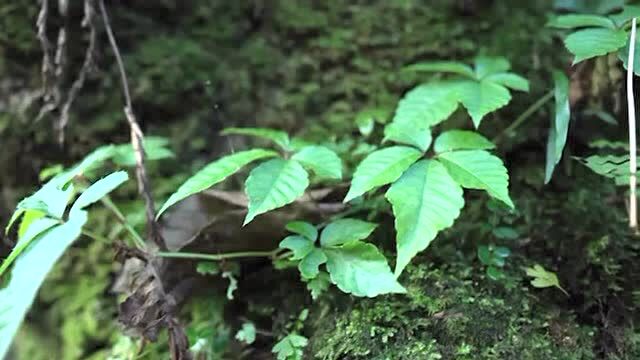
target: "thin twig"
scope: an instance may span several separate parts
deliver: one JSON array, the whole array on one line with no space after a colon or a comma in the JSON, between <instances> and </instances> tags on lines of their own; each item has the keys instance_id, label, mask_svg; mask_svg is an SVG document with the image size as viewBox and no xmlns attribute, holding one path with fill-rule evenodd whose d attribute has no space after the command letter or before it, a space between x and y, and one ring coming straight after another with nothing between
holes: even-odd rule
<instances>
[{"instance_id":1,"label":"thin twig","mask_svg":"<svg viewBox=\"0 0 640 360\"><path fill-rule=\"evenodd\" d=\"M552 98L554 94L553 89L544 95L522 113L521 114L511 125L506 128L492 140L494 144L496 144L501 141L504 136L511 133L525 122L528 118L539 110L543 106Z\"/></svg>"},{"instance_id":2,"label":"thin twig","mask_svg":"<svg viewBox=\"0 0 640 360\"><path fill-rule=\"evenodd\" d=\"M635 104L633 83L635 55L636 23L636 18L633 18L630 39L630 44L629 55L627 65L627 90L628 112L629 131L630 181L629 208L629 225L632 230L637 231L638 227L637 220L637 208L636 185L637 181L636 174L637 167L636 150L636 125Z\"/></svg>"},{"instance_id":3,"label":"thin twig","mask_svg":"<svg viewBox=\"0 0 640 360\"><path fill-rule=\"evenodd\" d=\"M283 251L284 249L279 248L269 251L258 251L238 252L232 253L210 254L199 253L179 252L160 252L156 254L161 257L174 258L197 259L214 261L218 261L235 258L260 257L268 257L273 258L277 256L279 252Z\"/></svg>"},{"instance_id":4,"label":"thin twig","mask_svg":"<svg viewBox=\"0 0 640 360\"><path fill-rule=\"evenodd\" d=\"M54 70L54 65L51 58L51 51L52 47L47 36L47 24L49 9L49 0L41 0L41 6L36 25L38 30L37 32L37 36L40 42L43 53L42 76L44 92L43 96L45 101L49 101L51 96L51 86Z\"/></svg>"},{"instance_id":5,"label":"thin twig","mask_svg":"<svg viewBox=\"0 0 640 360\"><path fill-rule=\"evenodd\" d=\"M121 78L121 83L125 100L124 112L131 131L131 141L134 151L136 159L136 173L139 193L144 198L148 235L161 250L165 250L166 247L160 233L155 218L155 207L145 166L145 154L143 146L144 136L135 116L133 109L128 80L121 55L114 35L111 27L109 18L104 4L104 0L99 0L99 4L102 17L106 32L116 60Z\"/></svg>"}]
</instances>

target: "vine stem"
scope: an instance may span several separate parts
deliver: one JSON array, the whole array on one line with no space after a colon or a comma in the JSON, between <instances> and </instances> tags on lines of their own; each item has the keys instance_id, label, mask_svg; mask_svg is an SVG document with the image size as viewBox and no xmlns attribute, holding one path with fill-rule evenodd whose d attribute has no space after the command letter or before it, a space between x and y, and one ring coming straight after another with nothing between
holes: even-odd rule
<instances>
[{"instance_id":1,"label":"vine stem","mask_svg":"<svg viewBox=\"0 0 640 360\"><path fill-rule=\"evenodd\" d=\"M117 206L111 199L108 195L101 199L102 204L114 214L118 220L123 226L131 236L137 248L141 250L145 250L145 242L139 234L133 227L126 219L124 215Z\"/></svg>"},{"instance_id":2,"label":"vine stem","mask_svg":"<svg viewBox=\"0 0 640 360\"><path fill-rule=\"evenodd\" d=\"M512 132L523 124L527 119L541 108L550 100L553 98L554 92L555 91L551 90L544 95L540 98L522 113L518 117L513 123L506 128L492 140L495 145L506 135Z\"/></svg>"},{"instance_id":3,"label":"vine stem","mask_svg":"<svg viewBox=\"0 0 640 360\"><path fill-rule=\"evenodd\" d=\"M218 261L229 259L237 258L256 257L275 257L282 249L278 248L270 251L254 251L240 252L217 254L204 254L200 253L178 252L158 252L156 255L160 257L173 258L199 259L203 260Z\"/></svg>"},{"instance_id":4,"label":"vine stem","mask_svg":"<svg viewBox=\"0 0 640 360\"><path fill-rule=\"evenodd\" d=\"M633 18L630 39L629 55L627 65L627 90L629 139L630 173L629 213L629 225L632 230L638 231L637 216L637 199L636 192L637 184L636 171L637 167L636 148L636 123L635 104L633 83L635 55L636 23L636 18Z\"/></svg>"}]
</instances>

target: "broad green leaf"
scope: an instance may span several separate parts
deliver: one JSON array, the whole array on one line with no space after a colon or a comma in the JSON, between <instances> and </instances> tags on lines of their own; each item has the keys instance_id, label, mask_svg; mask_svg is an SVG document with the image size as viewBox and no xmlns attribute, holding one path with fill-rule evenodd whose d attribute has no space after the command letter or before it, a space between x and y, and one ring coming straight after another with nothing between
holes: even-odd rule
<instances>
[{"instance_id":1,"label":"broad green leaf","mask_svg":"<svg viewBox=\"0 0 640 360\"><path fill-rule=\"evenodd\" d=\"M204 190L222 181L239 170L246 165L256 160L264 158L277 156L276 152L262 149L255 149L244 151L223 157L207 165L183 183L169 198L162 206L156 217L158 218L171 206L189 196Z\"/></svg>"},{"instance_id":2,"label":"broad green leaf","mask_svg":"<svg viewBox=\"0 0 640 360\"><path fill-rule=\"evenodd\" d=\"M485 79L488 81L501 85L505 86L512 89L520 91L529 92L529 81L526 79L516 74L512 73L498 73L496 74L488 75Z\"/></svg>"},{"instance_id":3,"label":"broad green leaf","mask_svg":"<svg viewBox=\"0 0 640 360\"><path fill-rule=\"evenodd\" d=\"M40 234L22 253L16 260L7 286L0 290L0 359L5 358L14 337L36 296L39 289L47 274L71 243L80 235L82 226L86 223L87 217L86 212L80 211L70 218L68 222L54 227Z\"/></svg>"},{"instance_id":4,"label":"broad green leaf","mask_svg":"<svg viewBox=\"0 0 640 360\"><path fill-rule=\"evenodd\" d=\"M566 15L557 16L548 23L548 26L563 29L569 29L585 27L600 27L612 29L616 29L616 26L612 20L604 16L583 14L570 14Z\"/></svg>"},{"instance_id":5,"label":"broad green leaf","mask_svg":"<svg viewBox=\"0 0 640 360\"><path fill-rule=\"evenodd\" d=\"M627 41L627 33L623 30L615 30L603 28L589 28L574 32L566 37L565 41L565 45L570 52L575 55L573 63L574 65L584 60L598 56L604 55L617 50L625 45Z\"/></svg>"},{"instance_id":6,"label":"broad green leaf","mask_svg":"<svg viewBox=\"0 0 640 360\"><path fill-rule=\"evenodd\" d=\"M300 221L289 222L286 226L286 230L301 235L305 237L313 242L317 239L318 235L318 231L316 227L308 222Z\"/></svg>"},{"instance_id":7,"label":"broad green leaf","mask_svg":"<svg viewBox=\"0 0 640 360\"><path fill-rule=\"evenodd\" d=\"M308 339L304 337L294 333L288 335L274 345L271 352L277 354L277 360L302 360L303 356L303 349L308 345Z\"/></svg>"},{"instance_id":8,"label":"broad green leaf","mask_svg":"<svg viewBox=\"0 0 640 360\"><path fill-rule=\"evenodd\" d=\"M44 217L34 220L26 230L23 235L19 237L19 241L11 251L0 267L0 278L13 262L34 239L39 235L53 227L60 224L59 220Z\"/></svg>"},{"instance_id":9,"label":"broad green leaf","mask_svg":"<svg viewBox=\"0 0 640 360\"><path fill-rule=\"evenodd\" d=\"M537 264L532 267L525 269L527 275L533 278L531 281L531 285L537 288L556 287L568 296L568 293L561 287L558 279L556 274L552 272L546 270L540 265Z\"/></svg>"},{"instance_id":10,"label":"broad green leaf","mask_svg":"<svg viewBox=\"0 0 640 360\"><path fill-rule=\"evenodd\" d=\"M447 152L438 155L438 158L447 169L452 178L463 187L473 189L479 189L487 191L489 195L503 202L510 207L514 209L514 205L509 196L508 187L509 177L507 171L502 162L499 158L483 150L464 150L460 151Z\"/></svg>"},{"instance_id":11,"label":"broad green leaf","mask_svg":"<svg viewBox=\"0 0 640 360\"><path fill-rule=\"evenodd\" d=\"M456 150L477 150L492 149L496 147L491 141L476 132L461 130L451 130L442 133L439 135L434 144L434 151L437 153L441 153Z\"/></svg>"},{"instance_id":12,"label":"broad green leaf","mask_svg":"<svg viewBox=\"0 0 640 360\"><path fill-rule=\"evenodd\" d=\"M605 15L623 7L625 0L554 0L554 7L559 10L567 10L572 12L576 12L590 14L598 14Z\"/></svg>"},{"instance_id":13,"label":"broad green leaf","mask_svg":"<svg viewBox=\"0 0 640 360\"><path fill-rule=\"evenodd\" d=\"M460 99L463 105L468 111L476 128L478 128L484 116L506 105L510 102L511 98L510 92L503 86L485 79L479 82L471 81L467 81L460 83L458 87Z\"/></svg>"},{"instance_id":14,"label":"broad green leaf","mask_svg":"<svg viewBox=\"0 0 640 360\"><path fill-rule=\"evenodd\" d=\"M314 248L314 242L311 240L305 237L297 235L291 235L282 240L279 245L279 248L292 250L293 254L290 259L293 260L301 260L311 252Z\"/></svg>"},{"instance_id":15,"label":"broad green leaf","mask_svg":"<svg viewBox=\"0 0 640 360\"><path fill-rule=\"evenodd\" d=\"M640 36L636 36L636 40L634 57L633 70L636 75L640 76ZM622 62L625 69L627 69L628 65L630 46L630 36L626 42L624 47L618 51L618 57Z\"/></svg>"},{"instance_id":16,"label":"broad green leaf","mask_svg":"<svg viewBox=\"0 0 640 360\"><path fill-rule=\"evenodd\" d=\"M323 247L340 245L350 241L366 239L376 229L377 224L356 219L345 218L334 221L327 225L322 232L320 238L320 242Z\"/></svg>"},{"instance_id":17,"label":"broad green leaf","mask_svg":"<svg viewBox=\"0 0 640 360\"><path fill-rule=\"evenodd\" d=\"M551 125L547 144L545 175L545 184L549 182L552 176L555 167L561 159L566 142L570 118L569 89L569 82L566 76L561 71L554 71L553 75L555 86L554 94L555 98L555 113L554 120Z\"/></svg>"},{"instance_id":18,"label":"broad green leaf","mask_svg":"<svg viewBox=\"0 0 640 360\"><path fill-rule=\"evenodd\" d=\"M458 107L458 95L456 91L457 88L454 83L445 82L441 83L432 83L420 85L408 92L399 102L392 122L406 124L414 124L415 128L426 129L447 119Z\"/></svg>"},{"instance_id":19,"label":"broad green leaf","mask_svg":"<svg viewBox=\"0 0 640 360\"><path fill-rule=\"evenodd\" d=\"M95 182L85 190L82 193L74 203L70 211L72 212L80 210L96 202L119 186L123 183L128 180L128 175L126 171L118 171L107 176Z\"/></svg>"},{"instance_id":20,"label":"broad green leaf","mask_svg":"<svg viewBox=\"0 0 640 360\"><path fill-rule=\"evenodd\" d=\"M459 215L464 202L462 189L451 177L444 166L435 160L422 160L411 166L387 191L386 197L392 205L395 218L397 255L395 273L397 277L415 255L426 248L441 230L450 227Z\"/></svg>"},{"instance_id":21,"label":"broad green leaf","mask_svg":"<svg viewBox=\"0 0 640 360\"><path fill-rule=\"evenodd\" d=\"M342 178L342 161L335 152L323 146L307 146L297 153L293 155L291 159L300 162L305 167L313 171L319 178L338 179L338 180Z\"/></svg>"},{"instance_id":22,"label":"broad green leaf","mask_svg":"<svg viewBox=\"0 0 640 360\"><path fill-rule=\"evenodd\" d=\"M413 124L409 122L392 122L386 126L384 132L385 136L382 142L390 140L397 143L414 146L424 152L426 152L431 144L432 138L430 129L426 128L418 128Z\"/></svg>"},{"instance_id":23,"label":"broad green leaf","mask_svg":"<svg viewBox=\"0 0 640 360\"><path fill-rule=\"evenodd\" d=\"M101 166L106 161L112 158L116 153L116 146L112 145L105 146L102 146L94 150L76 165L69 170L62 173L54 177L50 182L55 182L58 187L62 187L65 185L75 177L91 171Z\"/></svg>"},{"instance_id":24,"label":"broad green leaf","mask_svg":"<svg viewBox=\"0 0 640 360\"><path fill-rule=\"evenodd\" d=\"M640 17L640 6L632 5L625 5L622 12L610 15L609 18L614 21L614 22L618 27L622 27L626 22L631 21L635 16L636 18Z\"/></svg>"},{"instance_id":25,"label":"broad green leaf","mask_svg":"<svg viewBox=\"0 0 640 360\"><path fill-rule=\"evenodd\" d=\"M303 277L307 279L312 279L319 275L319 266L327 262L327 258L325 254L321 249L317 248L313 248L311 252L306 255L298 265L299 270Z\"/></svg>"},{"instance_id":26,"label":"broad green leaf","mask_svg":"<svg viewBox=\"0 0 640 360\"><path fill-rule=\"evenodd\" d=\"M474 61L474 68L477 79L480 80L484 78L489 75L505 72L509 70L511 66L508 60L502 57L494 57L478 56Z\"/></svg>"},{"instance_id":27,"label":"broad green leaf","mask_svg":"<svg viewBox=\"0 0 640 360\"><path fill-rule=\"evenodd\" d=\"M20 201L5 228L6 234L15 222L25 211L32 210L41 212L51 217L61 219L73 194L73 186L69 185L64 189L59 188L60 180L57 176L44 185L34 193Z\"/></svg>"},{"instance_id":28,"label":"broad green leaf","mask_svg":"<svg viewBox=\"0 0 640 360\"><path fill-rule=\"evenodd\" d=\"M46 213L38 210L26 210L23 216L18 229L18 239L24 236L28 229L34 221L46 216Z\"/></svg>"},{"instance_id":29,"label":"broad green leaf","mask_svg":"<svg viewBox=\"0 0 640 360\"><path fill-rule=\"evenodd\" d=\"M397 281L394 275L389 267L385 258L374 245L358 241L353 241L344 244L338 247L332 247L324 248L324 252L327 257L327 269L330 275L332 281L341 291L358 296L374 297L378 295L390 293L403 293L407 291Z\"/></svg>"},{"instance_id":30,"label":"broad green leaf","mask_svg":"<svg viewBox=\"0 0 640 360\"><path fill-rule=\"evenodd\" d=\"M605 177L615 180L616 185L628 185L630 180L630 172L629 155L594 155L584 159L580 159L586 166L596 173Z\"/></svg>"},{"instance_id":31,"label":"broad green leaf","mask_svg":"<svg viewBox=\"0 0 640 360\"><path fill-rule=\"evenodd\" d=\"M149 136L144 138L143 143L143 147L145 151L145 161L152 161L175 157L175 155L169 148L169 139L163 137ZM115 163L121 166L136 166L136 157L131 144L123 144L121 145L117 145L114 151L113 160Z\"/></svg>"},{"instance_id":32,"label":"broad green leaf","mask_svg":"<svg viewBox=\"0 0 640 360\"><path fill-rule=\"evenodd\" d=\"M422 156L421 152L413 148L404 146L395 146L375 151L370 154L359 164L354 173L351 186L344 200L345 203L359 196L360 196L376 187L382 186L390 183L398 179L409 166Z\"/></svg>"},{"instance_id":33,"label":"broad green leaf","mask_svg":"<svg viewBox=\"0 0 640 360\"><path fill-rule=\"evenodd\" d=\"M309 184L308 174L298 162L291 160L285 160L280 158L276 158L268 161L253 169L250 174L245 183L245 191L249 199L248 212L244 222L244 226L251 221L258 215L283 206L289 204L302 195Z\"/></svg>"},{"instance_id":34,"label":"broad green leaf","mask_svg":"<svg viewBox=\"0 0 640 360\"><path fill-rule=\"evenodd\" d=\"M452 73L472 78L475 76L473 70L467 65L459 62L445 61L433 61L431 62L423 62L410 65L403 69L409 71L442 72Z\"/></svg>"},{"instance_id":35,"label":"broad green leaf","mask_svg":"<svg viewBox=\"0 0 640 360\"><path fill-rule=\"evenodd\" d=\"M221 135L243 135L257 137L265 139L272 141L278 145L282 148L286 150L290 150L290 140L288 134L285 132L277 130L265 128L227 128L222 131Z\"/></svg>"}]
</instances>

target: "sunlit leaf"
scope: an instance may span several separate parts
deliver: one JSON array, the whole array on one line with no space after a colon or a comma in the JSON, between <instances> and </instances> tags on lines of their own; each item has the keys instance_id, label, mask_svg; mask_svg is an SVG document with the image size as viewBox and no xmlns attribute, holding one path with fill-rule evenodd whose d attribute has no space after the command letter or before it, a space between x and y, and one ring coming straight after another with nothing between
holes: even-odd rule
<instances>
[{"instance_id":1,"label":"sunlit leaf","mask_svg":"<svg viewBox=\"0 0 640 360\"><path fill-rule=\"evenodd\" d=\"M437 153L441 153L456 150L477 150L492 149L496 147L491 141L476 132L461 130L450 130L439 135L434 144L434 151Z\"/></svg>"},{"instance_id":2,"label":"sunlit leaf","mask_svg":"<svg viewBox=\"0 0 640 360\"><path fill-rule=\"evenodd\" d=\"M272 141L278 145L282 148L286 150L290 150L290 141L289 137L287 133L283 131L265 128L227 128L222 131L221 135L243 135L257 137L265 139Z\"/></svg>"},{"instance_id":3,"label":"sunlit leaf","mask_svg":"<svg viewBox=\"0 0 640 360\"><path fill-rule=\"evenodd\" d=\"M376 228L377 224L356 219L342 218L334 221L327 225L322 232L320 238L320 242L323 247L330 246L340 245L347 242L366 239Z\"/></svg>"},{"instance_id":4,"label":"sunlit leaf","mask_svg":"<svg viewBox=\"0 0 640 360\"><path fill-rule=\"evenodd\" d=\"M309 146L304 148L292 156L291 159L300 162L305 167L314 172L318 178L334 179L338 180L342 178L342 161L335 152L324 146Z\"/></svg>"},{"instance_id":5,"label":"sunlit leaf","mask_svg":"<svg viewBox=\"0 0 640 360\"><path fill-rule=\"evenodd\" d=\"M549 182L552 176L555 167L561 159L566 142L570 118L569 89L569 82L566 76L561 71L554 71L553 75L555 86L554 94L555 98L555 114L554 119L551 125L547 145L545 175L545 184Z\"/></svg>"},{"instance_id":6,"label":"sunlit leaf","mask_svg":"<svg viewBox=\"0 0 640 360\"><path fill-rule=\"evenodd\" d=\"M565 45L570 52L575 55L573 63L574 65L584 60L594 57L604 55L617 50L624 46L627 41L627 33L623 30L619 30L603 28L589 28L574 32L566 37L565 41Z\"/></svg>"}]
</instances>

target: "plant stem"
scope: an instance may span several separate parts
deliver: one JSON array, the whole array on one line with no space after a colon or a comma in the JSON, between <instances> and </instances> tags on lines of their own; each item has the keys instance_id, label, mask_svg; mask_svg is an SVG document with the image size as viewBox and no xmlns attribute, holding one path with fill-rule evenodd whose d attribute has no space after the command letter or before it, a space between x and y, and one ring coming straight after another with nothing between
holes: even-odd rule
<instances>
[{"instance_id":1,"label":"plant stem","mask_svg":"<svg viewBox=\"0 0 640 360\"><path fill-rule=\"evenodd\" d=\"M98 234L95 233L88 230L82 230L82 234L86 236L95 240L107 243L111 243L111 241L107 238Z\"/></svg>"},{"instance_id":2,"label":"plant stem","mask_svg":"<svg viewBox=\"0 0 640 360\"><path fill-rule=\"evenodd\" d=\"M550 90L522 113L511 125L506 128L492 140L496 144L506 135L510 134L520 126L532 115L545 105L554 95L554 91Z\"/></svg>"},{"instance_id":3,"label":"plant stem","mask_svg":"<svg viewBox=\"0 0 640 360\"><path fill-rule=\"evenodd\" d=\"M158 252L156 256L171 258L177 258L198 259L214 261L218 261L227 259L249 257L274 257L277 253L283 250L279 248L269 251L253 251L217 254L205 254L199 253L177 252Z\"/></svg>"},{"instance_id":4,"label":"plant stem","mask_svg":"<svg viewBox=\"0 0 640 360\"><path fill-rule=\"evenodd\" d=\"M632 230L637 231L638 226L637 221L637 207L636 184L637 180L636 175L637 164L636 153L636 124L635 105L633 83L635 55L636 23L636 18L633 18L630 39L630 44L628 61L627 66L627 90L628 112L628 120L630 163L630 183L629 206L629 225Z\"/></svg>"},{"instance_id":5,"label":"plant stem","mask_svg":"<svg viewBox=\"0 0 640 360\"><path fill-rule=\"evenodd\" d=\"M139 234L127 221L123 214L117 206L111 199L108 195L101 199L101 202L115 215L118 220L124 227L129 233L134 241L135 245L141 250L146 248L145 242Z\"/></svg>"}]
</instances>

